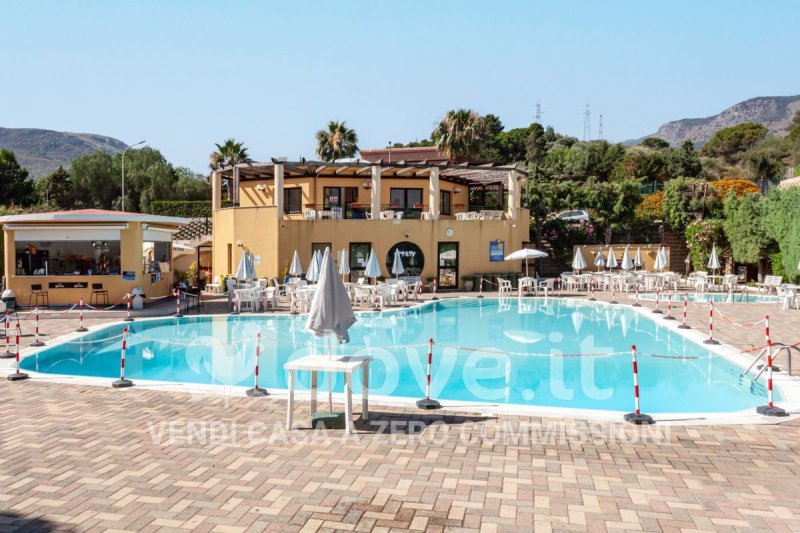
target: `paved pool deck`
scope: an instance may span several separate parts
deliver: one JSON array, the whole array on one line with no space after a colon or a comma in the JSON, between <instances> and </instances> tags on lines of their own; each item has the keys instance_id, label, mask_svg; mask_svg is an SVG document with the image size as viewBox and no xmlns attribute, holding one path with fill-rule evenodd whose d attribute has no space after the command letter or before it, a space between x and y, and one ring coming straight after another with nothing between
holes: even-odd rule
<instances>
[{"instance_id":1,"label":"paved pool deck","mask_svg":"<svg viewBox=\"0 0 800 533\"><path fill-rule=\"evenodd\" d=\"M436 412L376 407L370 422L357 422L358 434L348 439L341 431L316 432L303 428L284 431L285 402L281 399L209 396L135 388L125 390L34 380L0 383L0 531L407 531L574 531L595 530L733 531L746 529L796 531L800 522L800 413L781 424L634 427L616 422L587 423L568 419ZM770 313L773 341L790 344L800 340L800 311L783 311L770 304L719 304L719 308L733 323L750 323ZM717 320L715 337L742 350L763 343L763 329ZM47 318L46 343L75 328L75 318ZM689 324L694 328L705 328L706 309L690 307ZM108 314L87 314L87 325L97 325L120 319ZM299 401L295 420L309 420L308 405ZM223 303L211 303L207 311L223 310Z\"/></svg>"}]
</instances>

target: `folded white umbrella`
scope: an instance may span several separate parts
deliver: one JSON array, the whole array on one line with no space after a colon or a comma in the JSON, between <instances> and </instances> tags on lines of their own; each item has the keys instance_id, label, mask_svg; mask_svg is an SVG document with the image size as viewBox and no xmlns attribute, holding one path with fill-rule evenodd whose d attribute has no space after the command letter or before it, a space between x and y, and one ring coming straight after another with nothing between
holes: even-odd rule
<instances>
[{"instance_id":1,"label":"folded white umbrella","mask_svg":"<svg viewBox=\"0 0 800 533\"><path fill-rule=\"evenodd\" d=\"M716 245L713 245L710 257L708 262L707 267L713 271L716 270L720 270L721 266L716 249Z\"/></svg>"},{"instance_id":2,"label":"folded white umbrella","mask_svg":"<svg viewBox=\"0 0 800 533\"><path fill-rule=\"evenodd\" d=\"M626 271L634 268L634 264L629 254L628 248L626 245L623 255L621 263L621 268Z\"/></svg>"},{"instance_id":3,"label":"folded white umbrella","mask_svg":"<svg viewBox=\"0 0 800 533\"><path fill-rule=\"evenodd\" d=\"M374 249L372 249L368 257L366 266L365 271L365 276L369 278L376 278L382 275L379 263L375 254Z\"/></svg>"},{"instance_id":4,"label":"folded white umbrella","mask_svg":"<svg viewBox=\"0 0 800 533\"><path fill-rule=\"evenodd\" d=\"M306 273L306 279L310 281L314 282L318 281L320 276L322 263L322 257L318 249L312 256L312 259L307 272Z\"/></svg>"},{"instance_id":5,"label":"folded white umbrella","mask_svg":"<svg viewBox=\"0 0 800 533\"><path fill-rule=\"evenodd\" d=\"M310 306L305 328L316 336L327 336L329 341L328 356L332 358L333 352L332 340L334 336L339 342L349 342L349 328L357 321L346 289L341 279L337 274L330 248L326 248L323 256L320 261L319 281ZM328 379L329 409L332 413L332 394L331 379Z\"/></svg>"},{"instance_id":6,"label":"folded white umbrella","mask_svg":"<svg viewBox=\"0 0 800 533\"><path fill-rule=\"evenodd\" d=\"M602 252L598 250L598 251L595 257L594 264L594 265L598 267L598 273L600 269L600 268L604 266L605 266L605 262L606 260Z\"/></svg>"},{"instance_id":7,"label":"folded white umbrella","mask_svg":"<svg viewBox=\"0 0 800 533\"><path fill-rule=\"evenodd\" d=\"M340 257L338 269L338 273L342 276L347 276L350 274L349 259L349 255L346 249L342 249L340 253Z\"/></svg>"},{"instance_id":8,"label":"folded white umbrella","mask_svg":"<svg viewBox=\"0 0 800 533\"><path fill-rule=\"evenodd\" d=\"M395 251L392 269L391 273L398 277L404 272L404 268L400 254L399 249L396 248Z\"/></svg>"},{"instance_id":9,"label":"folded white umbrella","mask_svg":"<svg viewBox=\"0 0 800 533\"><path fill-rule=\"evenodd\" d=\"M655 270L662 271L668 266L668 258L664 247L660 247L656 255L654 266Z\"/></svg>"},{"instance_id":10,"label":"folded white umbrella","mask_svg":"<svg viewBox=\"0 0 800 533\"><path fill-rule=\"evenodd\" d=\"M575 254L572 263L572 269L579 272L587 267L586 262L580 249L580 247L576 247Z\"/></svg>"},{"instance_id":11,"label":"folded white umbrella","mask_svg":"<svg viewBox=\"0 0 800 533\"><path fill-rule=\"evenodd\" d=\"M291 264L289 270L289 274L294 277L301 276L303 273L302 265L301 265L299 257L297 250L295 250Z\"/></svg>"},{"instance_id":12,"label":"folded white umbrella","mask_svg":"<svg viewBox=\"0 0 800 533\"><path fill-rule=\"evenodd\" d=\"M528 259L536 259L546 257L549 255L547 253L536 249L528 248L523 248L512 253L506 256L503 260L507 261L524 260L526 269L526 278L528 275Z\"/></svg>"},{"instance_id":13,"label":"folded white umbrella","mask_svg":"<svg viewBox=\"0 0 800 533\"><path fill-rule=\"evenodd\" d=\"M635 268L640 268L643 266L643 262L640 247L637 247L637 251L633 262Z\"/></svg>"},{"instance_id":14,"label":"folded white umbrella","mask_svg":"<svg viewBox=\"0 0 800 533\"><path fill-rule=\"evenodd\" d=\"M253 264L254 262L252 254L246 251L245 250L238 266L235 275L238 280L250 280L255 278L254 266Z\"/></svg>"},{"instance_id":15,"label":"folded white umbrella","mask_svg":"<svg viewBox=\"0 0 800 533\"><path fill-rule=\"evenodd\" d=\"M607 261L606 259L606 264L605 266L610 270L619 266L617 261L612 247L609 247Z\"/></svg>"}]
</instances>

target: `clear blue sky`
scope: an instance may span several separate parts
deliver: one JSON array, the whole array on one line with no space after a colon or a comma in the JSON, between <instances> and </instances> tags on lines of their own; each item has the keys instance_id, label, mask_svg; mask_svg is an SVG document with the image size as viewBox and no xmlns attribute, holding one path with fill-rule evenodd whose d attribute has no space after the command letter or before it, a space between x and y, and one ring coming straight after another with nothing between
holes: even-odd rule
<instances>
[{"instance_id":1,"label":"clear blue sky","mask_svg":"<svg viewBox=\"0 0 800 533\"><path fill-rule=\"evenodd\" d=\"M41 128L106 134L130 143L145 139L174 162L203 172L214 143L231 135L245 142L256 160L272 156L313 157L315 131L332 119L345 120L358 132L362 149L427 137L437 120L450 108L465 107L499 115L507 128L527 125L533 118L536 101L541 102L544 122L567 134L582 136L584 103L591 102L593 135L597 132L597 115L604 114L605 138L619 141L651 133L665 120L712 115L734 103L754 96L800 94L800 71L797 60L800 2L792 1L586 1L530 2L490 1L239 2L207 1L37 1L0 0L3 28L0 74L0 126Z\"/></svg>"}]
</instances>

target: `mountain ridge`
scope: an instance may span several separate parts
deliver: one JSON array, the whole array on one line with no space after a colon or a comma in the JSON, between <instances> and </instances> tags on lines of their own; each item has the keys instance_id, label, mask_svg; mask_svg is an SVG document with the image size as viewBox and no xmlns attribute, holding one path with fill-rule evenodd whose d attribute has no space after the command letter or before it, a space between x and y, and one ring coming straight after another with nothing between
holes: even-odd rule
<instances>
[{"instance_id":1,"label":"mountain ridge","mask_svg":"<svg viewBox=\"0 0 800 533\"><path fill-rule=\"evenodd\" d=\"M800 111L800 95L792 96L763 96L751 98L735 104L712 116L699 118L687 118L663 123L655 133L636 139L626 140L622 143L630 146L638 144L643 140L649 137L659 137L670 143L674 147L678 146L687 140L691 140L697 149L711 139L716 131L745 122L753 122L760 123L767 127L770 132L777 135L785 135L795 113Z\"/></svg>"},{"instance_id":2,"label":"mountain ridge","mask_svg":"<svg viewBox=\"0 0 800 533\"><path fill-rule=\"evenodd\" d=\"M8 128L0 127L0 148L8 148L14 152L20 165L28 169L30 177L35 179L54 171L60 166L67 168L75 158L98 151L103 151L112 154L119 153L128 146L123 142L110 136L89 133L65 132L34 128Z\"/></svg>"}]
</instances>

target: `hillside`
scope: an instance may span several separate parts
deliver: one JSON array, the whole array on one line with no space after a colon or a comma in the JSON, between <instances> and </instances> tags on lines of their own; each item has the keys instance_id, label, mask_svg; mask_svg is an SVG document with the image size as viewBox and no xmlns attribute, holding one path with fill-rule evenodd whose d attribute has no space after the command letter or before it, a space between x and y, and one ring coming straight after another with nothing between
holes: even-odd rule
<instances>
[{"instance_id":1,"label":"hillside","mask_svg":"<svg viewBox=\"0 0 800 533\"><path fill-rule=\"evenodd\" d=\"M127 145L119 140L109 137L95 134L64 132L40 129L22 128L0 128L0 148L7 148L15 152L19 164L28 169L31 177L37 178L55 170L61 165L67 168L72 160L79 156L99 151L114 153L122 151Z\"/></svg>"},{"instance_id":2,"label":"hillside","mask_svg":"<svg viewBox=\"0 0 800 533\"><path fill-rule=\"evenodd\" d=\"M626 145L635 145L645 138L653 136L664 139L673 146L678 146L686 140L693 140L697 149L704 144L720 129L744 122L754 122L764 124L773 134L784 135L795 113L800 111L800 95L795 96L757 97L738 103L711 117L683 119L665 123L653 134L637 139L626 141Z\"/></svg>"}]
</instances>

